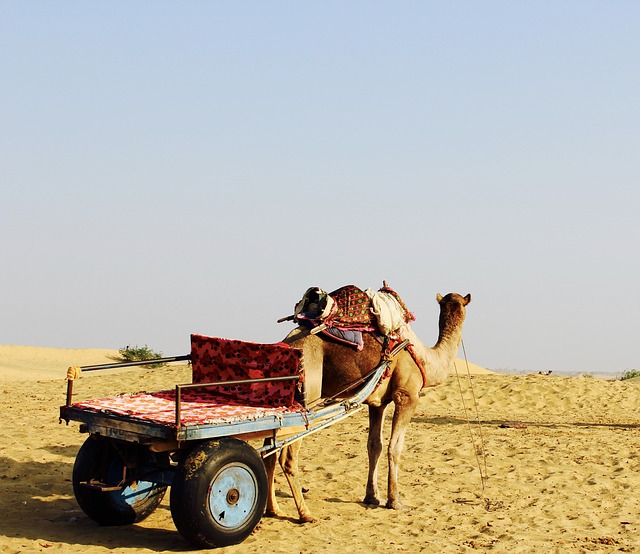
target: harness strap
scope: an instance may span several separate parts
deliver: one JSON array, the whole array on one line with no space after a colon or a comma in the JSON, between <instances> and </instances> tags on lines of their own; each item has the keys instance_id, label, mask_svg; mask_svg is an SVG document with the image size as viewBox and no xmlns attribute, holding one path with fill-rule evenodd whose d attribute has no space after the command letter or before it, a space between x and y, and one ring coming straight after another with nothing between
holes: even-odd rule
<instances>
[{"instance_id":1,"label":"harness strap","mask_svg":"<svg viewBox=\"0 0 640 554\"><path fill-rule=\"evenodd\" d=\"M376 373L380 366L384 364L388 367L393 358L401 351L410 346L410 341L406 339L399 343L389 352L384 352L379 364L369 372L360 378L350 384L345 388L334 395L325 399L324 402L328 404L348 391L367 381L370 377ZM381 377L380 382L389 376L388 371L385 371Z\"/></svg>"},{"instance_id":2,"label":"harness strap","mask_svg":"<svg viewBox=\"0 0 640 554\"><path fill-rule=\"evenodd\" d=\"M427 378L426 373L426 369L420 361L418 357L413 344L409 344L407 347L408 352L409 352L420 371L422 375L423 380L423 384L422 389L426 388Z\"/></svg>"},{"instance_id":3,"label":"harness strap","mask_svg":"<svg viewBox=\"0 0 640 554\"><path fill-rule=\"evenodd\" d=\"M398 344L394 349L389 360L399 352L398 347L401 347L400 350L406 348L420 371L422 376L422 389L426 388L427 379L426 374L426 370L417 355L414 344L407 339ZM386 356L391 342L389 336L384 335L384 340L379 339L383 347L383 357ZM385 378L389 376L385 374Z\"/></svg>"}]
</instances>

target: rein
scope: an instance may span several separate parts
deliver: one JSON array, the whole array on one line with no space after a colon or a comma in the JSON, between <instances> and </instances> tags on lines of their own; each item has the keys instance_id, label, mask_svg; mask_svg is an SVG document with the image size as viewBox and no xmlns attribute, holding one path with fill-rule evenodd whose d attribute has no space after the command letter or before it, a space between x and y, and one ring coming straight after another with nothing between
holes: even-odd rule
<instances>
[{"instance_id":1,"label":"rein","mask_svg":"<svg viewBox=\"0 0 640 554\"><path fill-rule=\"evenodd\" d=\"M479 415L478 405L473 386L466 351L463 339L461 341L469 385L472 395L476 416L480 446L477 446L467 408L462 389L460 377L454 363L455 371L466 420L473 448L481 479L481 496L487 506L489 501L485 497L486 482L488 478L487 465L487 459L484 436ZM482 461L480 458L482 455Z\"/></svg>"}]
</instances>

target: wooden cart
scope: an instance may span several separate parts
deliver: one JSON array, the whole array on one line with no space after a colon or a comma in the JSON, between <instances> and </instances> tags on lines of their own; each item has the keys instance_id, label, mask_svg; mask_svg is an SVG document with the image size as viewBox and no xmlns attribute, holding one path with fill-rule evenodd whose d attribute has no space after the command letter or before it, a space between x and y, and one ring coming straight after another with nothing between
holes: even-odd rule
<instances>
[{"instance_id":1,"label":"wooden cart","mask_svg":"<svg viewBox=\"0 0 640 554\"><path fill-rule=\"evenodd\" d=\"M73 402L73 380L68 380L67 401L60 409L60 420L81 422L80 431L90 434L77 454L72 476L74 494L80 506L89 517L103 525L123 525L141 521L155 510L170 486L170 508L176 528L193 545L202 548L230 545L241 542L252 532L264 513L268 492L267 476L262 458L275 454L287 445L335 423L359 411L383 377L391 356L350 388L348 397L327 399L308 406L305 396L302 352L282 343L264 344L191 335L191 355L140 362L86 366L82 370L87 371L147 363L191 361L192 382L165 391L119 395L105 398ZM253 447L246 441L262 438L261 447Z\"/></svg>"}]
</instances>

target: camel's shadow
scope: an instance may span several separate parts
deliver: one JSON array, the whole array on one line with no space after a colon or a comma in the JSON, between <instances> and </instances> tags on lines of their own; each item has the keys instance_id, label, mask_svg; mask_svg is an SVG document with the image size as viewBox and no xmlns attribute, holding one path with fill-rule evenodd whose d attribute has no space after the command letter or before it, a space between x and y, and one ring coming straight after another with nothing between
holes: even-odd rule
<instances>
[{"instance_id":1,"label":"camel's shadow","mask_svg":"<svg viewBox=\"0 0 640 554\"><path fill-rule=\"evenodd\" d=\"M367 503L361 500L360 501L352 500L347 500L342 498L332 497L323 498L325 502L332 503L352 505L358 506L365 510L375 510L380 509L387 510L386 506L382 503L378 504L373 504Z\"/></svg>"}]
</instances>

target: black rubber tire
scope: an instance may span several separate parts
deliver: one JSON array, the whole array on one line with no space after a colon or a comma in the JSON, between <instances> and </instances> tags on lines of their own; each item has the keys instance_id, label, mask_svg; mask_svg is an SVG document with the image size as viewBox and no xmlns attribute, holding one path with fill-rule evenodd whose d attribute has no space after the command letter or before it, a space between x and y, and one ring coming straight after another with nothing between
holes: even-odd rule
<instances>
[{"instance_id":1,"label":"black rubber tire","mask_svg":"<svg viewBox=\"0 0 640 554\"><path fill-rule=\"evenodd\" d=\"M226 439L208 441L195 447L179 465L173 480L170 496L171 513L177 529L188 542L199 548L212 548L240 543L253 531L264 513L267 499L267 476L262 458L249 444L236 439Z\"/></svg>"},{"instance_id":2,"label":"black rubber tire","mask_svg":"<svg viewBox=\"0 0 640 554\"><path fill-rule=\"evenodd\" d=\"M77 454L73 469L73 490L78 503L86 515L100 525L108 526L132 524L144 520L156 509L164 497L167 487L148 481L130 481L123 490L103 491L88 487L81 483L93 480L116 486L122 479L124 463L114 444L108 440L90 436L84 443ZM119 448L141 449L139 453L141 458L158 456L137 445L126 445Z\"/></svg>"}]
</instances>

